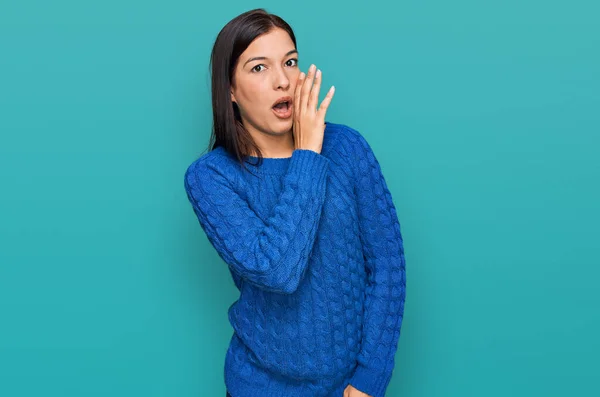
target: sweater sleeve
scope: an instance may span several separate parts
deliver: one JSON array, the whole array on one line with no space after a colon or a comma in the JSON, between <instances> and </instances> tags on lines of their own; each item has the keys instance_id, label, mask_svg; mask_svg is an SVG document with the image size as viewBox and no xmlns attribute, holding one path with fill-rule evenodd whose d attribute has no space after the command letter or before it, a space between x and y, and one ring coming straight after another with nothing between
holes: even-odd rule
<instances>
[{"instance_id":1,"label":"sweater sleeve","mask_svg":"<svg viewBox=\"0 0 600 397\"><path fill-rule=\"evenodd\" d=\"M353 387L373 397L383 397L391 379L393 370L404 310L406 280L404 251L400 225L392 197L382 173L379 163L365 138L356 131L351 129L354 142L354 159L356 168L355 189L358 204L360 236L368 279L365 298L364 320L361 344L357 360L358 363L350 382Z\"/></svg>"},{"instance_id":2,"label":"sweater sleeve","mask_svg":"<svg viewBox=\"0 0 600 397\"><path fill-rule=\"evenodd\" d=\"M326 181L329 159L313 150L295 149L292 155L283 182L283 188L277 202L264 220L251 209L241 193L234 189L233 179L236 175L229 166L227 171L220 163L210 164L200 161L194 163L185 172L185 190L199 221L209 240L220 256L232 270L246 281L264 290L286 294L295 292L305 273L317 231L326 192Z\"/></svg>"}]
</instances>

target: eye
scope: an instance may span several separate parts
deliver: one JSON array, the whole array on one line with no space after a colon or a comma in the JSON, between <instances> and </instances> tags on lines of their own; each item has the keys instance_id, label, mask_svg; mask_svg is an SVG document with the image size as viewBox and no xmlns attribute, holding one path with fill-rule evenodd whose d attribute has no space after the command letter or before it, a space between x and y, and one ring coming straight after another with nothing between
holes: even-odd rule
<instances>
[{"instance_id":1,"label":"eye","mask_svg":"<svg viewBox=\"0 0 600 397\"><path fill-rule=\"evenodd\" d=\"M264 64L259 64L257 65L251 69L252 72L256 73L259 72L255 69L260 66L264 66Z\"/></svg>"},{"instance_id":2,"label":"eye","mask_svg":"<svg viewBox=\"0 0 600 397\"><path fill-rule=\"evenodd\" d=\"M286 62L287 65L291 67L297 67L298 65L298 59L296 58L292 58L287 61ZM258 73L262 71L263 70L258 70L257 68L261 66L263 67L266 65L262 64L259 64L257 65L251 69L251 72L256 73ZM289 65L289 62L293 60L292 65Z\"/></svg>"}]
</instances>

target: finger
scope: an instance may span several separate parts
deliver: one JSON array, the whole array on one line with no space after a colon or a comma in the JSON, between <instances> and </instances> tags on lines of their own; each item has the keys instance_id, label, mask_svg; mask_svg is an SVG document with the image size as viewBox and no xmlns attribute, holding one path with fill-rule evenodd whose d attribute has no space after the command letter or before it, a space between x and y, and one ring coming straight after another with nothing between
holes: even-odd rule
<instances>
[{"instance_id":1,"label":"finger","mask_svg":"<svg viewBox=\"0 0 600 397\"><path fill-rule=\"evenodd\" d=\"M305 75L302 71L298 77L298 78L294 94L294 101L293 99L294 107L294 112L296 116L300 114L301 91L304 81Z\"/></svg>"},{"instance_id":2,"label":"finger","mask_svg":"<svg viewBox=\"0 0 600 397\"><path fill-rule=\"evenodd\" d=\"M335 86L332 86L321 103L321 104L317 112L319 117L324 120L326 112L331 102L335 92Z\"/></svg>"},{"instance_id":3,"label":"finger","mask_svg":"<svg viewBox=\"0 0 600 397\"><path fill-rule=\"evenodd\" d=\"M307 105L307 107L311 112L315 112L317 107L319 94L322 78L322 72L318 69L315 73L314 85L313 85Z\"/></svg>"},{"instance_id":4,"label":"finger","mask_svg":"<svg viewBox=\"0 0 600 397\"><path fill-rule=\"evenodd\" d=\"M301 111L306 110L308 102L308 98L311 90L316 66L312 64L309 69L308 73L304 82L302 86L301 97Z\"/></svg>"},{"instance_id":5,"label":"finger","mask_svg":"<svg viewBox=\"0 0 600 397\"><path fill-rule=\"evenodd\" d=\"M303 72L299 74L294 94L293 105L294 108L293 113L293 131L294 139L296 139L296 135L299 130L300 116L301 115L300 110L301 109L300 104L301 101L300 98L301 89L305 76Z\"/></svg>"}]
</instances>

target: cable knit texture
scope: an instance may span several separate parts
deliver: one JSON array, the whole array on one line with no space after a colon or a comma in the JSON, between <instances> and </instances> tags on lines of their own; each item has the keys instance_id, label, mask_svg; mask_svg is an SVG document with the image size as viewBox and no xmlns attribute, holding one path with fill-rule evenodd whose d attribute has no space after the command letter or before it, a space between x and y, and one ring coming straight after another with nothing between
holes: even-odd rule
<instances>
[{"instance_id":1,"label":"cable knit texture","mask_svg":"<svg viewBox=\"0 0 600 397\"><path fill-rule=\"evenodd\" d=\"M233 397L341 397L348 384L373 397L383 397L392 377L404 310L406 282L403 242L397 212L379 164L369 144L359 132L345 125L326 122L322 152L296 148L288 158L264 158L262 164L255 164L257 157L247 159L247 173L235 158L220 147L205 154L193 162L185 171L185 190L195 213L210 242L229 269L240 296L229 308L228 317L234 331L225 358L224 376L226 387Z\"/></svg>"}]
</instances>

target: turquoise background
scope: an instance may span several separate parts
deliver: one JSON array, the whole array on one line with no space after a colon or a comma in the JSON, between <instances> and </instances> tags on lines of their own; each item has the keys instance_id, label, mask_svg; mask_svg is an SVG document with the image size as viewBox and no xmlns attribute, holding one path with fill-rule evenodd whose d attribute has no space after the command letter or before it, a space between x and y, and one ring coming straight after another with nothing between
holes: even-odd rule
<instances>
[{"instance_id":1,"label":"turquoise background","mask_svg":"<svg viewBox=\"0 0 600 397\"><path fill-rule=\"evenodd\" d=\"M208 144L211 123L208 64L213 39L228 20L249 9L262 6L286 19L296 31L302 71L315 62L323 71L324 87L337 89L326 119L356 128L366 136L378 158L395 201L402 226L407 264L407 300L395 371L387 395L400 397L599 396L600 312L599 276L600 170L600 7L598 1L369 1L367 9L363 3L309 1L287 2L111 1L98 2L58 1L3 1L0 10L0 396L178 396L224 396L223 363L231 332L226 311L238 296L227 269L202 232L183 190L183 172Z\"/></svg>"}]
</instances>

